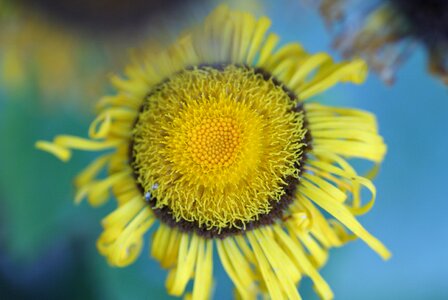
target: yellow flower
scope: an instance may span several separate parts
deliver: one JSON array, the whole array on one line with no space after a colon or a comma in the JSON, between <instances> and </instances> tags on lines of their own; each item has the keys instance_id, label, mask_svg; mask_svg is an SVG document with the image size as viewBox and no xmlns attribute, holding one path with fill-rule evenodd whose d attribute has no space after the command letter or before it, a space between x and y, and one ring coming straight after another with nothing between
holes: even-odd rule
<instances>
[{"instance_id":1,"label":"yellow flower","mask_svg":"<svg viewBox=\"0 0 448 300\"><path fill-rule=\"evenodd\" d=\"M267 32L271 22L266 16L257 20L250 14L228 10L226 6L220 6L204 22L185 33L171 47L160 53L149 53L148 59L125 70L129 79L112 78L119 94L102 98L99 104L99 113L89 129L90 140L61 134L52 142L38 141L37 147L53 154L65 161L71 158L71 149L95 151L110 150L91 163L76 179L76 202L86 198L94 206L104 204L112 190L119 207L102 221L104 231L98 241L97 247L111 265L122 267L133 263L141 252L144 235L155 223L159 224L152 241L151 254L169 273L166 285L169 295L182 296L190 280L194 281L191 295L194 300L211 298L213 270L213 250L216 246L221 263L236 287L237 296L243 299L253 299L262 294L275 299L300 299L297 286L303 276L310 277L318 294L324 299L333 299L332 291L317 270L326 262L329 248L340 246L357 236L385 259L391 255L382 244L362 227L355 217L366 212L372 207L376 192L370 180L358 174L346 159L360 158L380 163L387 149L378 133L375 117L366 112L311 103L308 99L339 82L361 83L366 77L366 65L360 60L336 63L325 53L309 54L296 42L277 48L279 36ZM371 193L371 199L365 203L361 200L361 191L364 187ZM96 178L104 170L108 171L105 178Z\"/></svg>"}]
</instances>

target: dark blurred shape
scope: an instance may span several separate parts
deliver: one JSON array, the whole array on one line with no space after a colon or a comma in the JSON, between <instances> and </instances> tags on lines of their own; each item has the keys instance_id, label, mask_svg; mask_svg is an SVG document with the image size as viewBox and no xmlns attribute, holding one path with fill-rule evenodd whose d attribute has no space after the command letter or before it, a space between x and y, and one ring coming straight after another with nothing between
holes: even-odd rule
<instances>
[{"instance_id":1,"label":"dark blurred shape","mask_svg":"<svg viewBox=\"0 0 448 300\"><path fill-rule=\"evenodd\" d=\"M86 30L92 31L111 32L122 31L126 29L131 29L151 23L153 18L166 16L169 11L182 11L182 8L195 0L129 0L125 1L113 0L83 0L71 1L49 0L20 0L25 7L31 7L37 10L44 16L50 17L56 21Z\"/></svg>"},{"instance_id":2,"label":"dark blurred shape","mask_svg":"<svg viewBox=\"0 0 448 300\"><path fill-rule=\"evenodd\" d=\"M424 43L429 53L429 67L431 72L439 76L444 80L445 84L448 84L448 0L390 0L392 5L396 11L401 13L406 20L409 27L409 34Z\"/></svg>"},{"instance_id":3,"label":"dark blurred shape","mask_svg":"<svg viewBox=\"0 0 448 300\"><path fill-rule=\"evenodd\" d=\"M431 73L439 77L444 83L448 85L448 0L374 0L363 1L349 0L321 0L320 5L320 12L326 20L328 27L337 32L333 45L338 50L347 58L360 56L366 59L372 69L379 73L380 77L388 83L392 83L396 72L399 66L412 52L416 44L422 44L428 52L428 68Z\"/></svg>"},{"instance_id":4,"label":"dark blurred shape","mask_svg":"<svg viewBox=\"0 0 448 300\"><path fill-rule=\"evenodd\" d=\"M94 281L90 278L87 265L88 264L84 249L80 246L87 243L82 241L82 238L77 237L56 242L46 252L36 256L36 259L30 262L18 261L6 253L4 245L1 245L0 252L0 299L95 299Z\"/></svg>"},{"instance_id":5,"label":"dark blurred shape","mask_svg":"<svg viewBox=\"0 0 448 300\"><path fill-rule=\"evenodd\" d=\"M48 107L61 103L70 103L90 110L93 101L108 88L107 73L123 69L123 63L128 60L130 50L137 50L142 53L151 47L157 47L156 43L169 43L172 35L183 22L192 22L196 11L204 9L205 3L198 0L130 0L126 1L108 0L85 0L69 1L47 0L0 0L0 84L6 91L8 98L16 96L28 88L34 87L42 103ZM203 4L200 8L194 4Z\"/></svg>"}]
</instances>

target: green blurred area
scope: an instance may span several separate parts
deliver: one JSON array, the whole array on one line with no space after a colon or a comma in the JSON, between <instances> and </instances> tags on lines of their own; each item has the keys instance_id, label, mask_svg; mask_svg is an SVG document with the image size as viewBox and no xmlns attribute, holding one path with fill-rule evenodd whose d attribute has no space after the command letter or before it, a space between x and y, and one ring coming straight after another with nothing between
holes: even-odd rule
<instances>
[{"instance_id":1,"label":"green blurred area","mask_svg":"<svg viewBox=\"0 0 448 300\"><path fill-rule=\"evenodd\" d=\"M56 104L50 108L41 104L36 96L40 93L32 85L14 95L0 94L0 135L3 141L0 148L0 229L0 299L34 299L38 298L53 299L59 298L70 299L133 299L148 295L155 299L167 299L163 284L163 277L158 276L159 280L151 280L148 269L148 254L142 255L141 262L125 269L111 268L97 252L95 242L101 231L100 220L114 208L112 203L98 209L92 209L86 202L76 207L73 201L73 193L72 180L79 170L96 155L78 152L69 163L65 164L47 153L35 149L34 144L37 139L49 139L61 132L84 136L91 116L85 113L85 109L64 103ZM161 269L155 264L150 269Z\"/></svg>"}]
</instances>

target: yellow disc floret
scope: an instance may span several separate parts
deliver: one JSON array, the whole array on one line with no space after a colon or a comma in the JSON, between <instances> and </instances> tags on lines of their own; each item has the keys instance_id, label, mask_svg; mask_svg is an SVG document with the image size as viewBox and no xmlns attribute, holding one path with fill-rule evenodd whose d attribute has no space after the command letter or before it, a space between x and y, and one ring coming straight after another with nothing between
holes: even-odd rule
<instances>
[{"instance_id":1,"label":"yellow disc floret","mask_svg":"<svg viewBox=\"0 0 448 300\"><path fill-rule=\"evenodd\" d=\"M240 143L240 132L239 125L231 118L224 118L220 117L215 119L206 119L192 131L189 146L189 150L194 161L198 164L204 167L204 171L209 169L229 166L235 159Z\"/></svg>"},{"instance_id":2,"label":"yellow disc floret","mask_svg":"<svg viewBox=\"0 0 448 300\"><path fill-rule=\"evenodd\" d=\"M184 70L176 74L152 90L146 100L133 132L133 165L138 176L138 182L145 191L150 191L155 200L154 209L169 208L171 217L176 221L193 222L202 229L242 228L262 215L270 212L273 206L285 193L288 178L297 178L302 153L304 133L302 111L295 109L296 104L283 88L259 72L246 67L229 65L224 67L204 67Z\"/></svg>"}]
</instances>

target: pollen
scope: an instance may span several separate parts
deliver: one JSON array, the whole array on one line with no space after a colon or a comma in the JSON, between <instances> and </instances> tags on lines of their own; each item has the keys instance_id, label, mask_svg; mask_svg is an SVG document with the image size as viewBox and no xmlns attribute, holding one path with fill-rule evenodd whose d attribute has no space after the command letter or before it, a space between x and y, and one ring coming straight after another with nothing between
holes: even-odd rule
<instances>
[{"instance_id":1,"label":"pollen","mask_svg":"<svg viewBox=\"0 0 448 300\"><path fill-rule=\"evenodd\" d=\"M228 118L218 118L216 119L206 119L192 131L189 146L189 150L195 162L203 167L205 170L222 167L227 167L233 163L238 153L241 141L241 135L239 127L235 120Z\"/></svg>"}]
</instances>

